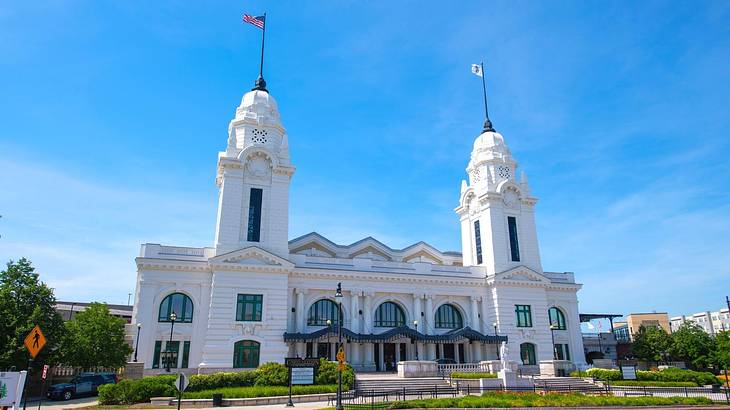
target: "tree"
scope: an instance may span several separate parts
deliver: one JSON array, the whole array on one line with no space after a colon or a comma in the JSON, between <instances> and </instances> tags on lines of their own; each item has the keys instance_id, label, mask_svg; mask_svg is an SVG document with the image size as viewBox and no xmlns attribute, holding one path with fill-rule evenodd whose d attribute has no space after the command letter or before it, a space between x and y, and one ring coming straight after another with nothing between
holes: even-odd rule
<instances>
[{"instance_id":1,"label":"tree","mask_svg":"<svg viewBox=\"0 0 730 410\"><path fill-rule=\"evenodd\" d=\"M715 340L715 349L712 362L716 364L720 367L718 368L730 371L730 331L722 331L717 334Z\"/></svg>"},{"instance_id":2,"label":"tree","mask_svg":"<svg viewBox=\"0 0 730 410\"><path fill-rule=\"evenodd\" d=\"M647 327L641 326L638 332L633 335L632 352L637 358L649 361L659 361L667 359L672 343L672 336L658 326Z\"/></svg>"},{"instance_id":3,"label":"tree","mask_svg":"<svg viewBox=\"0 0 730 410\"><path fill-rule=\"evenodd\" d=\"M62 348L63 363L76 367L89 368L98 366L105 367L120 367L124 365L133 350L125 340L125 321L110 314L107 305L102 303L92 303L84 310L77 313L73 320L66 322L66 336Z\"/></svg>"},{"instance_id":4,"label":"tree","mask_svg":"<svg viewBox=\"0 0 730 410\"><path fill-rule=\"evenodd\" d=\"M696 369L703 369L708 367L712 362L713 355L715 352L715 341L702 327L695 323L690 322L686 322L681 325L677 331L673 333L673 344L671 350L671 354L676 358L684 361Z\"/></svg>"},{"instance_id":5,"label":"tree","mask_svg":"<svg viewBox=\"0 0 730 410\"><path fill-rule=\"evenodd\" d=\"M52 291L45 283L39 281L39 277L29 260L22 258L17 262L7 262L6 269L0 272L0 370L8 369L14 366L19 370L27 367L29 356L23 344L24 339L35 325L39 325L46 337L47 343L36 358L34 362L34 367L39 367L43 364L56 364L58 356L55 348L61 340L65 330L62 318L54 308L56 301Z\"/></svg>"}]
</instances>

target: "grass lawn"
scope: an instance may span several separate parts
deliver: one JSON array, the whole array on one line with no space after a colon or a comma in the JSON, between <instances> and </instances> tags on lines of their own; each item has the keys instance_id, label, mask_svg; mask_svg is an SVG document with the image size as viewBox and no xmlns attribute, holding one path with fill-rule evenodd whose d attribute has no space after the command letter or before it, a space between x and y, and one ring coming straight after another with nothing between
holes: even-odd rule
<instances>
[{"instance_id":1,"label":"grass lawn","mask_svg":"<svg viewBox=\"0 0 730 410\"><path fill-rule=\"evenodd\" d=\"M183 394L183 399L211 399L214 393L222 393L224 398L251 398L258 397L287 396L289 391L287 386L253 386L249 387L231 387L207 390L195 392L187 392ZM292 395L299 395L325 393L335 393L337 390L337 385L315 385L293 386L292 391Z\"/></svg>"},{"instance_id":2,"label":"grass lawn","mask_svg":"<svg viewBox=\"0 0 730 410\"><path fill-rule=\"evenodd\" d=\"M451 373L451 378L454 379L471 379L492 378L497 378L497 374L493 373L467 373L453 372L455 373Z\"/></svg>"},{"instance_id":3,"label":"grass lawn","mask_svg":"<svg viewBox=\"0 0 730 410\"><path fill-rule=\"evenodd\" d=\"M642 406L687 405L712 405L713 401L702 397L675 397L671 398L655 397L637 397L587 396L579 393L565 394L552 393L544 395L532 393L512 393L490 392L480 396L471 396L456 398L451 398L412 400L388 403L384 403L380 406L375 406L381 409L432 408L488 408L495 407L500 408L523 407L574 407L597 406Z\"/></svg>"}]
</instances>

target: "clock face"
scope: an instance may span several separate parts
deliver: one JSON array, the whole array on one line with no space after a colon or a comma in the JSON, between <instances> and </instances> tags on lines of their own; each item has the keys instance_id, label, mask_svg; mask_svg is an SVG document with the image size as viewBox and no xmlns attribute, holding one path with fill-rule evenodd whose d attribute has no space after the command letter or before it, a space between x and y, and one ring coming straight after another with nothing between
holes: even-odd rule
<instances>
[{"instance_id":1,"label":"clock face","mask_svg":"<svg viewBox=\"0 0 730 410\"><path fill-rule=\"evenodd\" d=\"M517 208L519 205L519 199L518 195L515 191L511 190L509 190L504 193L503 198L504 203L507 207L512 208Z\"/></svg>"},{"instance_id":2,"label":"clock face","mask_svg":"<svg viewBox=\"0 0 730 410\"><path fill-rule=\"evenodd\" d=\"M497 171L498 175L502 178L507 179L510 177L510 169L508 166L500 165L499 167L498 165Z\"/></svg>"}]
</instances>

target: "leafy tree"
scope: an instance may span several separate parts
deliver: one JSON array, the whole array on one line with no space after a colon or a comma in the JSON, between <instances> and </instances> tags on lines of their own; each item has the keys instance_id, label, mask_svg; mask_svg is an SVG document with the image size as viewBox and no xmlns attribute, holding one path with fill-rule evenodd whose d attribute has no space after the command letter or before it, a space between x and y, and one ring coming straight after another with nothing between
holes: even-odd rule
<instances>
[{"instance_id":1,"label":"leafy tree","mask_svg":"<svg viewBox=\"0 0 730 410\"><path fill-rule=\"evenodd\" d=\"M707 368L712 361L713 353L715 353L715 340L707 333L698 324L690 322L686 322L681 325L677 331L673 333L673 344L671 350L671 354L676 358L684 361L696 369Z\"/></svg>"},{"instance_id":2,"label":"leafy tree","mask_svg":"<svg viewBox=\"0 0 730 410\"><path fill-rule=\"evenodd\" d=\"M107 305L102 303L92 303L84 310L77 313L73 320L66 322L66 336L62 348L62 355L64 363L76 367L89 368L97 366L108 367L120 367L124 365L133 350L125 340L125 321L110 314Z\"/></svg>"},{"instance_id":3,"label":"leafy tree","mask_svg":"<svg viewBox=\"0 0 730 410\"><path fill-rule=\"evenodd\" d=\"M666 360L672 346L672 336L668 334L664 329L658 326L645 327L641 326L638 331L633 335L632 352L637 358L649 361L657 361Z\"/></svg>"},{"instance_id":4,"label":"leafy tree","mask_svg":"<svg viewBox=\"0 0 730 410\"><path fill-rule=\"evenodd\" d=\"M39 277L29 260L22 258L16 262L11 261L7 263L6 269L0 272L0 370L8 369L14 366L18 369L25 369L28 363L29 355L23 344L25 338L35 325L39 325L46 337L47 343L36 358L34 362L34 367L39 367L43 364L56 364L58 357L55 348L60 342L64 333L63 320L54 308L56 301L51 288L44 283L39 281Z\"/></svg>"},{"instance_id":5,"label":"leafy tree","mask_svg":"<svg viewBox=\"0 0 730 410\"><path fill-rule=\"evenodd\" d=\"M726 369L730 371L730 331L722 331L717 334L715 340L715 349L712 361L720 367L720 369Z\"/></svg>"}]
</instances>

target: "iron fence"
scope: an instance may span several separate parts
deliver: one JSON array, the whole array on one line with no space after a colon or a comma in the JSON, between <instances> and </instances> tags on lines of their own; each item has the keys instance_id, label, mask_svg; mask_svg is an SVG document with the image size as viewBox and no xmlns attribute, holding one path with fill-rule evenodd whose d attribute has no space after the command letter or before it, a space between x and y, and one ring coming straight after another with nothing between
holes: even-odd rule
<instances>
[{"instance_id":1,"label":"iron fence","mask_svg":"<svg viewBox=\"0 0 730 410\"><path fill-rule=\"evenodd\" d=\"M470 384L462 385L454 386L436 386L425 388L410 388L406 387L390 389L354 390L343 395L343 406L347 409L373 409L386 408L390 402L408 400L453 397L461 397L471 395L479 395L490 392L537 393L543 394L548 393L580 393L590 395L609 395L619 397L704 397L716 402L724 402L730 405L730 389L726 387L671 387L592 385L535 385L531 387L486 387L474 386Z\"/></svg>"}]
</instances>

